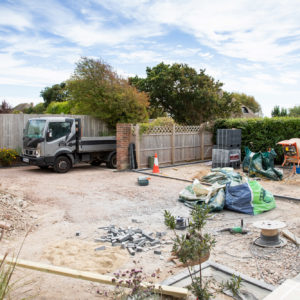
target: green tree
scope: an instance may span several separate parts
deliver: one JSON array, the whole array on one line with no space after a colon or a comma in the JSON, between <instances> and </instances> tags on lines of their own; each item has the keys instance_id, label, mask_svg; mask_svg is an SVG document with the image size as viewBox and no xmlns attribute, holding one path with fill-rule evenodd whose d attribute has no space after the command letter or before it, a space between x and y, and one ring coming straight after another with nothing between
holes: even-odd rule
<instances>
[{"instance_id":1,"label":"green tree","mask_svg":"<svg viewBox=\"0 0 300 300\"><path fill-rule=\"evenodd\" d=\"M51 87L47 87L43 89L40 93L40 94L44 101L46 107L52 102L62 102L67 100L68 94L68 90L65 82L61 82L63 83L52 85Z\"/></svg>"},{"instance_id":2,"label":"green tree","mask_svg":"<svg viewBox=\"0 0 300 300\"><path fill-rule=\"evenodd\" d=\"M199 73L194 69L185 64L174 63L173 65L169 65L162 62L153 68L147 67L146 71L147 77L145 78L134 77L129 79L130 84L137 87L141 91L147 92L150 97L150 105L152 109L162 109L172 117L176 122L184 124L198 124L217 117L220 112L226 117L230 116L232 112L231 109L239 105L231 105L232 98L229 98L227 93L223 100L221 87L222 83L205 74L205 70L200 70ZM222 112L220 109L222 106Z\"/></svg>"},{"instance_id":3,"label":"green tree","mask_svg":"<svg viewBox=\"0 0 300 300\"><path fill-rule=\"evenodd\" d=\"M289 109L289 116L296 117L300 117L300 105L296 106L292 107L294 108Z\"/></svg>"},{"instance_id":4,"label":"green tree","mask_svg":"<svg viewBox=\"0 0 300 300\"><path fill-rule=\"evenodd\" d=\"M216 118L223 118L236 117L240 117L242 113L241 110L241 105L239 101L233 101L234 98L232 93L224 92L223 92L221 97L218 98L217 104L214 110L214 115L211 117Z\"/></svg>"},{"instance_id":5,"label":"green tree","mask_svg":"<svg viewBox=\"0 0 300 300\"><path fill-rule=\"evenodd\" d=\"M253 96L246 95L245 93L233 93L232 96L243 105L249 108L253 113L257 113L261 112L261 107L259 103L257 102Z\"/></svg>"},{"instance_id":6,"label":"green tree","mask_svg":"<svg viewBox=\"0 0 300 300\"><path fill-rule=\"evenodd\" d=\"M129 85L128 81L122 78L115 73L109 65L100 60L91 59L84 57L77 63L73 76L67 83L67 87L70 94L70 98L76 112L81 113L89 114L99 118L107 123L110 127L114 127L119 122L128 122L132 123L145 121L148 117L147 111L148 101L148 97L146 93L137 91L135 87Z\"/></svg>"},{"instance_id":7,"label":"green tree","mask_svg":"<svg viewBox=\"0 0 300 300\"><path fill-rule=\"evenodd\" d=\"M275 106L272 111L271 113L272 117L283 117L288 115L287 113L287 109L283 108L278 107L280 106Z\"/></svg>"}]
</instances>

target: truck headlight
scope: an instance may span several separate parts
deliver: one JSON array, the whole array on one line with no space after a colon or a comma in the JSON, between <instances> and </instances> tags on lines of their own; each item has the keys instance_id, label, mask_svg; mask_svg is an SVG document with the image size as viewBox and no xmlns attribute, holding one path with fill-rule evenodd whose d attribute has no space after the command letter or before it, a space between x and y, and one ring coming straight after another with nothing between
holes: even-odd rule
<instances>
[{"instance_id":1,"label":"truck headlight","mask_svg":"<svg viewBox=\"0 0 300 300\"><path fill-rule=\"evenodd\" d=\"M36 157L40 157L41 153L41 148L39 143L37 146L37 149L35 151L35 155Z\"/></svg>"}]
</instances>

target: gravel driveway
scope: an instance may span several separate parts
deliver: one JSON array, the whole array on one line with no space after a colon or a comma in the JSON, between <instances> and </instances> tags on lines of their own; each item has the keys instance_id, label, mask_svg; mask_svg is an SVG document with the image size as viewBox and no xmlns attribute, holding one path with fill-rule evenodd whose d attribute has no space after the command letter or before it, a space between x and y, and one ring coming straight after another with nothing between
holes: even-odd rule
<instances>
[{"instance_id":1,"label":"gravel driveway","mask_svg":"<svg viewBox=\"0 0 300 300\"><path fill-rule=\"evenodd\" d=\"M41 170L35 167L0 168L0 191L12 194L29 202L26 209L30 214L30 221L33 227L22 249L21 258L50 264L44 255L45 250L55 243L69 239L83 240L92 243L101 233L98 227L110 225L139 228L147 232L167 232L166 241L171 239L172 233L166 230L163 220L163 213L165 209L170 210L173 214L188 217L189 209L177 201L179 191L186 186L186 182L155 177L151 178L149 186L142 187L137 185L137 178L139 174L127 171L119 172L101 167L94 167L87 165L81 165L64 174L58 174L48 170ZM277 208L271 211L258 216L251 216L225 211L213 215L207 226L207 230L216 236L217 243L211 258L243 273L272 284L279 284L286 278L294 277L300 271L299 260L299 250L290 241L284 249L278 251L268 259L259 257L249 247L255 237L259 236L259 231L251 227L252 222L264 219L275 219L285 221L289 230L294 231L299 229L299 202L283 201L277 201ZM31 280L31 285L20 289L29 290L26 294L38 299L92 299L107 298L101 294L110 287L74 279L24 270L19 270L16 276L25 276ZM133 267L136 260L144 269L145 274L149 275L158 270L160 274L159 282L173 273L179 272L169 260L171 245L163 245L161 255L157 255L150 251L138 253L133 257L128 255L127 262L120 268L125 269ZM246 236L233 236L228 233L217 233L217 229L238 225L242 217L250 228L252 233ZM17 249L25 232L20 231L17 235L13 235L1 242L1 252L7 249ZM176 167L176 169L187 168L185 173L192 174L201 169L199 164L191 167ZM81 235L75 237L77 231ZM167 174L167 168L162 171Z\"/></svg>"}]
</instances>

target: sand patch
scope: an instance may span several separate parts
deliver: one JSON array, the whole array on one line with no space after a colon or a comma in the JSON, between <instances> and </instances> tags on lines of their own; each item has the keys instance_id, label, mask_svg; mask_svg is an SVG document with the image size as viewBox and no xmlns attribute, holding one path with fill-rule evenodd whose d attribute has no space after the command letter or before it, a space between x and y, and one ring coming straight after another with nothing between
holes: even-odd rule
<instances>
[{"instance_id":1,"label":"sand patch","mask_svg":"<svg viewBox=\"0 0 300 300\"><path fill-rule=\"evenodd\" d=\"M117 269L121 266L128 260L129 256L127 251L118 247L108 247L105 245L106 249L95 251L97 247L103 246L103 244L78 240L65 240L50 245L44 250L43 257L49 260L53 265L66 267L78 270L94 272L102 274L111 272Z\"/></svg>"}]
</instances>

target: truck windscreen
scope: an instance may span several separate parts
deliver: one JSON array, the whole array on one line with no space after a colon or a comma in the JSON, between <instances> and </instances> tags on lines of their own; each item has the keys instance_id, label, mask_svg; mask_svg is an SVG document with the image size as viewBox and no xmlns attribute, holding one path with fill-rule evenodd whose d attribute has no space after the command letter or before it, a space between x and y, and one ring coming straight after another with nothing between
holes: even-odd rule
<instances>
[{"instance_id":1,"label":"truck windscreen","mask_svg":"<svg viewBox=\"0 0 300 300\"><path fill-rule=\"evenodd\" d=\"M25 129L25 133L24 135L25 137L34 138L42 138L45 126L46 120L34 120L34 119L28 121Z\"/></svg>"}]
</instances>

